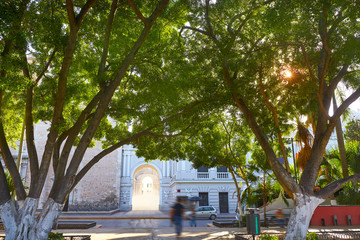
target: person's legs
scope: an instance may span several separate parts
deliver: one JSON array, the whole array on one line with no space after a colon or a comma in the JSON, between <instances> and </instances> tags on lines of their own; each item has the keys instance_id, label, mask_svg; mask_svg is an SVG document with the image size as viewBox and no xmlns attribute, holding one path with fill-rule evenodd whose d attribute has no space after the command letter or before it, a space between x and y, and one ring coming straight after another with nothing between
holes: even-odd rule
<instances>
[{"instance_id":1,"label":"person's legs","mask_svg":"<svg viewBox=\"0 0 360 240\"><path fill-rule=\"evenodd\" d=\"M279 227L284 227L285 223L285 219L280 219L278 218L276 219Z\"/></svg>"},{"instance_id":2,"label":"person's legs","mask_svg":"<svg viewBox=\"0 0 360 240\"><path fill-rule=\"evenodd\" d=\"M182 217L180 216L175 216L174 221L175 219L175 231L178 236L181 235L182 229Z\"/></svg>"},{"instance_id":3,"label":"person's legs","mask_svg":"<svg viewBox=\"0 0 360 240\"><path fill-rule=\"evenodd\" d=\"M191 216L190 221L190 226L192 227L196 227L195 216Z\"/></svg>"},{"instance_id":4,"label":"person's legs","mask_svg":"<svg viewBox=\"0 0 360 240\"><path fill-rule=\"evenodd\" d=\"M285 218L281 219L281 227L284 227L285 225Z\"/></svg>"}]
</instances>

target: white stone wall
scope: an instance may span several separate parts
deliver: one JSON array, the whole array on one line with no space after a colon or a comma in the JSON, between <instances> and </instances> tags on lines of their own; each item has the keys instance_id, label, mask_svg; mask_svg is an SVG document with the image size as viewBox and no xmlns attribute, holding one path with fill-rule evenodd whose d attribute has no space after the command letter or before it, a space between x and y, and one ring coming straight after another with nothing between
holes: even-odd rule
<instances>
[{"instance_id":1,"label":"white stone wall","mask_svg":"<svg viewBox=\"0 0 360 240\"><path fill-rule=\"evenodd\" d=\"M192 168L192 163L188 161L161 161L157 160L146 163L143 158L138 158L135 154L136 149L135 149L130 146L125 146L122 148L123 156L123 167L122 172L126 175L121 176L120 211L128 211L132 209L131 201L132 199L132 186L134 173L140 166L147 165L156 168L160 176L160 195L159 210L168 210L175 201L176 196L198 196L200 192L208 192L209 200L209 205L212 205L220 211L219 192L228 192L228 213L235 212L237 200L235 192L236 190L235 186L230 174L228 174L228 178L218 178L217 168L213 168L209 169L209 178L199 180L197 170Z\"/></svg>"},{"instance_id":2,"label":"white stone wall","mask_svg":"<svg viewBox=\"0 0 360 240\"><path fill-rule=\"evenodd\" d=\"M120 199L120 187L119 189L121 167L120 162L118 157L119 151L114 151L106 156L93 166L75 188L69 198L69 210L86 211L107 211L119 209ZM97 143L96 147L88 149L80 166L80 168L84 167L91 159L94 156L101 151L101 146Z\"/></svg>"},{"instance_id":3,"label":"white stone wall","mask_svg":"<svg viewBox=\"0 0 360 240\"><path fill-rule=\"evenodd\" d=\"M120 166L121 160L118 156L120 151L114 151L99 161L84 177L74 189L69 198L69 210L98 211L105 211L114 210L119 208L120 188L119 189L120 181ZM35 142L39 159L41 159L46 141L48 132L47 131L50 126L46 123L40 122L35 127ZM53 170L51 164L47 180L45 183L44 189L40 198L40 202L39 206L41 209L50 192L53 181ZM102 151L100 143L97 143L95 147L87 149L80 167L80 169L93 158L92 157ZM70 154L69 162L74 151L74 148ZM28 173L29 179L28 177L25 182L29 182L30 174Z\"/></svg>"},{"instance_id":4,"label":"white stone wall","mask_svg":"<svg viewBox=\"0 0 360 240\"><path fill-rule=\"evenodd\" d=\"M236 195L232 197L235 190L235 186L230 174L228 179L219 179L216 168L209 169L209 178L199 180L197 170L192 168L191 162L187 161L162 161L158 160L147 162L142 158L138 158L135 154L135 150L131 145L127 145L108 155L99 161L86 175L75 188L69 197L69 210L80 211L109 211L114 210L127 211L132 210L132 202L134 174L136 170L143 166L149 166L156 170L158 174L159 184L159 210L168 210L173 203L177 195L188 196L198 196L199 192L208 192L209 200L209 204L217 208L219 213L219 192L228 192L228 200L229 212L235 211L236 205ZM39 158L42 155L47 135L48 124L40 123L35 126L36 138L36 142ZM95 147L88 149L80 166L83 167L94 156L101 151L101 146L98 142ZM53 174L51 169L42 195L40 201L40 205L45 202L51 188L53 179Z\"/></svg>"}]
</instances>

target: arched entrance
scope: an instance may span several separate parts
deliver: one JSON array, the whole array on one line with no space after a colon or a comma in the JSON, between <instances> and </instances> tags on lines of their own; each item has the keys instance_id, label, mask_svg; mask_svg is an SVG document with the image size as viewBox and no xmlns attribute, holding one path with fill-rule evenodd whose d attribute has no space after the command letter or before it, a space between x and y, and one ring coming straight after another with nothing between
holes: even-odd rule
<instances>
[{"instance_id":1,"label":"arched entrance","mask_svg":"<svg viewBox=\"0 0 360 240\"><path fill-rule=\"evenodd\" d=\"M132 195L132 210L159 210L159 174L155 168L150 165L142 165L135 170L133 178Z\"/></svg>"}]
</instances>

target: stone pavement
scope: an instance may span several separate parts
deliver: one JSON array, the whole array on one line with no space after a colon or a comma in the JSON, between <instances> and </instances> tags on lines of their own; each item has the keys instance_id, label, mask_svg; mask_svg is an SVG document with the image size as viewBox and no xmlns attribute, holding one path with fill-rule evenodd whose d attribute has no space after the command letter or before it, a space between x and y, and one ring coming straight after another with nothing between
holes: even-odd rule
<instances>
[{"instance_id":1,"label":"stone pavement","mask_svg":"<svg viewBox=\"0 0 360 240\"><path fill-rule=\"evenodd\" d=\"M66 235L91 235L91 240L168 240L177 239L173 227L149 228L104 228L98 224L96 227L90 229L68 230L57 230L58 232L62 232ZM169 219L169 212L165 211L142 211L116 212L106 213L102 212L89 213L69 212L61 215L61 219L114 219L115 222L118 219ZM206 240L217 239L235 239L235 234L242 233L246 233L246 228L220 228L210 225L207 227L184 227L182 235L180 239L189 240L202 239ZM360 226L347 226L345 227L312 227L308 230L313 232L322 231L338 231L349 230L360 231ZM284 233L286 229L282 228L274 227L267 228L261 227L261 233ZM217 220L235 219L235 214L219 214Z\"/></svg>"},{"instance_id":2,"label":"stone pavement","mask_svg":"<svg viewBox=\"0 0 360 240\"><path fill-rule=\"evenodd\" d=\"M169 211L149 210L133 210L135 211L122 212L118 211L106 212L65 212L61 214L60 219L116 219L169 219ZM218 219L235 219L236 213L222 213L217 215Z\"/></svg>"},{"instance_id":3,"label":"stone pavement","mask_svg":"<svg viewBox=\"0 0 360 240\"><path fill-rule=\"evenodd\" d=\"M64 236L69 235L91 235L91 240L126 240L124 239L133 240L167 240L178 239L174 232L174 228L170 227L153 229L133 229L119 228L115 229L105 228L96 228L81 230L58 230L56 231L64 233ZM189 227L185 227L181 236L180 239L188 240L203 239L234 239L234 233L239 231L235 228L227 229L212 227L199 227L193 228Z\"/></svg>"},{"instance_id":4,"label":"stone pavement","mask_svg":"<svg viewBox=\"0 0 360 240\"><path fill-rule=\"evenodd\" d=\"M117 228L102 228L98 226L90 229L80 230L57 230L57 232L61 232L65 235L91 235L91 240L172 240L176 239L191 240L196 240L201 239L205 240L220 239L235 239L235 234L246 233L246 228L218 228L213 226L207 227L184 227L182 236L177 238L172 227L151 229ZM314 232L345 231L360 231L360 226L354 226L350 227L322 227L310 228L309 231ZM272 228L261 228L261 233L285 233L285 228L270 227Z\"/></svg>"},{"instance_id":5,"label":"stone pavement","mask_svg":"<svg viewBox=\"0 0 360 240\"><path fill-rule=\"evenodd\" d=\"M109 228L98 225L89 229L62 229L54 230L54 232L60 232L64 233L64 236L71 235L90 235L92 240L165 240L180 239L189 240L202 239L206 240L217 239L235 239L235 234L242 233L246 233L246 228L220 228L210 225L207 227L184 227L182 236L180 238L176 238L173 227L143 228ZM167 219L169 215L168 212L154 211L133 211L129 212L107 212L109 213L100 212L96 213L92 212L70 212L62 214L60 218L63 219L113 219L113 221L118 221L118 219ZM356 231L360 231L360 226L344 226L340 227L311 227L308 231L342 231L347 230ZM281 233L286 232L284 228L271 227L267 228L261 227L261 233ZM219 214L217 219L235 219L234 214ZM4 234L4 232L0 230L0 235Z\"/></svg>"}]
</instances>

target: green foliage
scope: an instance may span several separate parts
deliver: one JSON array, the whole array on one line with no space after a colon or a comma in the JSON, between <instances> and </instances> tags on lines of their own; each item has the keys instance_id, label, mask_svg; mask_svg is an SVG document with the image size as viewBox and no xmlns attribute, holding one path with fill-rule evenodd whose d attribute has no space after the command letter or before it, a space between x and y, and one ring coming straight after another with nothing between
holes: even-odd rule
<instances>
[{"instance_id":1,"label":"green foliage","mask_svg":"<svg viewBox=\"0 0 360 240\"><path fill-rule=\"evenodd\" d=\"M320 239L318 235L316 233L312 232L308 232L306 238L306 240L319 240Z\"/></svg>"},{"instance_id":2,"label":"green foliage","mask_svg":"<svg viewBox=\"0 0 360 240\"><path fill-rule=\"evenodd\" d=\"M355 174L360 172L360 160L359 162L360 154L360 142L356 141L346 141L345 144L346 154L346 158L348 165L350 173ZM327 151L327 164L329 164L333 167L330 170L330 177L335 179L339 176L338 172L340 168L340 157L339 152L337 148Z\"/></svg>"},{"instance_id":3,"label":"green foliage","mask_svg":"<svg viewBox=\"0 0 360 240\"><path fill-rule=\"evenodd\" d=\"M276 236L271 235L267 234L262 234L260 238L262 240L277 240L280 239Z\"/></svg>"},{"instance_id":4,"label":"green foliage","mask_svg":"<svg viewBox=\"0 0 360 240\"><path fill-rule=\"evenodd\" d=\"M322 188L323 187L332 182L340 179L342 175L341 170L340 155L339 157L338 151L336 148L337 154L335 158L334 153L334 152L328 156L330 157L328 158L323 158L322 162L320 166L320 172L317 181L316 185Z\"/></svg>"},{"instance_id":5,"label":"green foliage","mask_svg":"<svg viewBox=\"0 0 360 240\"><path fill-rule=\"evenodd\" d=\"M360 119L351 119L346 125L346 130L344 135L346 140L355 141L360 142Z\"/></svg>"},{"instance_id":6,"label":"green foliage","mask_svg":"<svg viewBox=\"0 0 360 240\"><path fill-rule=\"evenodd\" d=\"M9 172L6 169L5 174L6 178L9 189L10 194L12 197L15 191L15 188L11 177Z\"/></svg>"},{"instance_id":7,"label":"green foliage","mask_svg":"<svg viewBox=\"0 0 360 240\"><path fill-rule=\"evenodd\" d=\"M336 201L341 205L360 205L360 187L359 183L346 183L348 184L344 184L343 188L339 191L339 193L336 198Z\"/></svg>"},{"instance_id":8,"label":"green foliage","mask_svg":"<svg viewBox=\"0 0 360 240\"><path fill-rule=\"evenodd\" d=\"M65 239L63 235L63 233L58 233L50 232L48 239L49 240L63 240Z\"/></svg>"}]
</instances>

